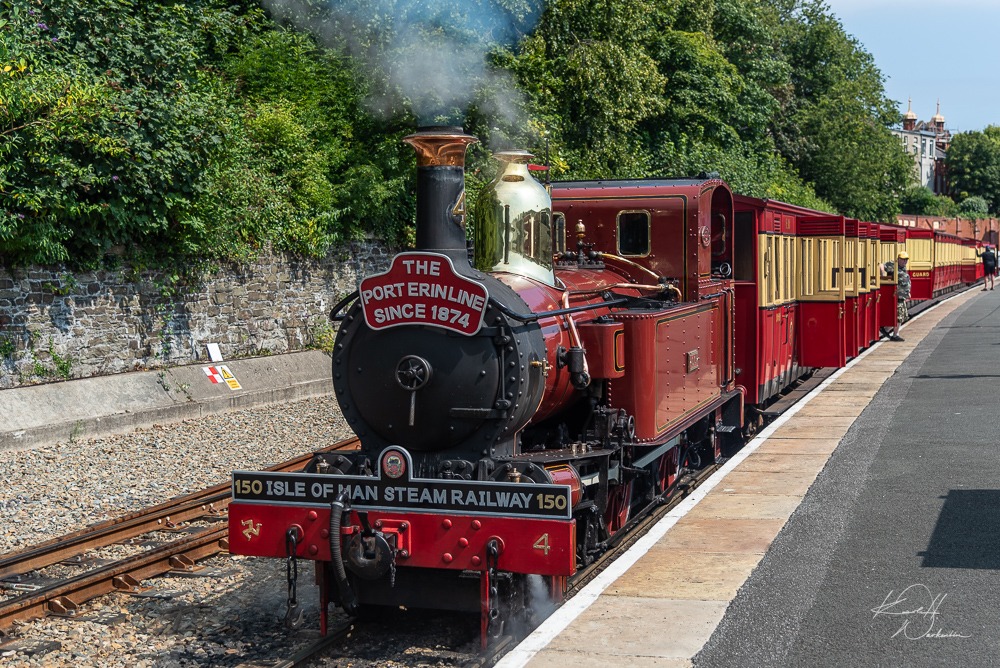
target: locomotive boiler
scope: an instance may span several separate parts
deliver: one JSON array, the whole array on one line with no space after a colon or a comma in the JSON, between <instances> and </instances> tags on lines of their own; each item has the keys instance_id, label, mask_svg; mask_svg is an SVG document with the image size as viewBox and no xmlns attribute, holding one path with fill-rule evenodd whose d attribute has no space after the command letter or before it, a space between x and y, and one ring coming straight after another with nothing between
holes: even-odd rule
<instances>
[{"instance_id":1,"label":"locomotive boiler","mask_svg":"<svg viewBox=\"0 0 1000 668\"><path fill-rule=\"evenodd\" d=\"M328 602L354 613L389 605L479 611L485 641L528 610L529 576L545 579L548 593L558 600L574 572L610 546L635 510L669 493L684 470L715 458L723 438L738 432L742 419L742 392L733 381L733 284L712 244L714 236L732 239L733 197L719 179L616 183L614 196L634 200L633 214L606 221L594 209L605 186L596 181L565 190L555 215L549 191L532 177L526 151L500 151L497 177L468 208L464 186L465 152L474 139L459 128L426 128L406 138L417 154L416 247L395 256L386 271L366 277L344 305L332 358L333 387L342 411L361 443L357 450L317 454L302 473L235 472L229 518L232 553L315 561L324 631ZM622 244L646 249L641 263L621 255ZM466 229L466 208L473 212L471 236Z\"/></svg>"}]
</instances>

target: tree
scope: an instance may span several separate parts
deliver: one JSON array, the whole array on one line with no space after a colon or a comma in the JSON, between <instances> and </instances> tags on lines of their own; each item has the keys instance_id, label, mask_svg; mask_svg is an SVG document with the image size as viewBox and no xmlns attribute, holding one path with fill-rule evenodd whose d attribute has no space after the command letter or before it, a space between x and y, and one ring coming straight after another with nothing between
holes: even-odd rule
<instances>
[{"instance_id":1,"label":"tree","mask_svg":"<svg viewBox=\"0 0 1000 668\"><path fill-rule=\"evenodd\" d=\"M934 194L932 190L924 186L915 185L906 189L902 194L900 199L901 213L912 215L920 215L950 217L957 216L958 208L950 198Z\"/></svg>"},{"instance_id":2,"label":"tree","mask_svg":"<svg viewBox=\"0 0 1000 668\"><path fill-rule=\"evenodd\" d=\"M968 217L975 218L986 217L989 212L988 202L982 197L974 195L966 198L958 206L960 213Z\"/></svg>"},{"instance_id":3,"label":"tree","mask_svg":"<svg viewBox=\"0 0 1000 668\"><path fill-rule=\"evenodd\" d=\"M0 20L0 261L9 264L65 262L90 267L124 258L140 265L170 262L195 267L198 260L245 260L267 247L309 255L324 254L331 243L373 232L390 242L401 242L413 217L413 153L398 140L413 128L408 115L382 121L363 106L370 83L343 54L319 47L311 36L280 29L250 0L191 0L167 3L132 0L51 0L44 3L4 3Z\"/></svg>"},{"instance_id":4,"label":"tree","mask_svg":"<svg viewBox=\"0 0 1000 668\"><path fill-rule=\"evenodd\" d=\"M822 0L789 0L778 5L779 36L784 53L791 67L791 80L794 92L776 118L775 134L779 149L805 180L814 184L818 195L827 199L841 212L856 218L880 221L893 220L898 210L898 197L909 182L912 166L899 143L888 129L899 120L895 104L886 98L881 75L872 58L854 39L848 36Z\"/></svg>"},{"instance_id":5,"label":"tree","mask_svg":"<svg viewBox=\"0 0 1000 668\"><path fill-rule=\"evenodd\" d=\"M952 191L965 198L976 196L982 197L988 204L989 211L1000 212L1000 141L996 138L1000 128L992 127L983 132L974 131L956 134L953 138L947 154L946 162L949 185Z\"/></svg>"}]
</instances>

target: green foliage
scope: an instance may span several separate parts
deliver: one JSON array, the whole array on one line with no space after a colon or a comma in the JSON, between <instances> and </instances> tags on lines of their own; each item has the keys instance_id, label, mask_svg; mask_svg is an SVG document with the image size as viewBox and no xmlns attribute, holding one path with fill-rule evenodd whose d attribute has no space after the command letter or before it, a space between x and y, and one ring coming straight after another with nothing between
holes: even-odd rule
<instances>
[{"instance_id":1,"label":"green foliage","mask_svg":"<svg viewBox=\"0 0 1000 668\"><path fill-rule=\"evenodd\" d=\"M120 0L55 1L5 4L8 21L0 30L0 61L17 64L6 77L0 77L0 97L4 101L0 126L5 142L0 152L5 167L0 185L5 195L0 234L0 251L14 263L66 261L91 265L114 246L127 247L145 240L164 245L168 254L185 231L177 216L198 187L197 178L219 141L220 123L229 93L223 81L205 71L202 58L215 32L226 33L240 20L210 3L168 4Z\"/></svg>"},{"instance_id":2,"label":"green foliage","mask_svg":"<svg viewBox=\"0 0 1000 668\"><path fill-rule=\"evenodd\" d=\"M0 337L0 358L5 358L12 359L17 349L16 341L8 336L4 335Z\"/></svg>"},{"instance_id":3,"label":"green foliage","mask_svg":"<svg viewBox=\"0 0 1000 668\"><path fill-rule=\"evenodd\" d=\"M332 356L337 333L329 319L325 316L316 316L311 319L308 328L308 336L307 347L320 350Z\"/></svg>"},{"instance_id":4,"label":"green foliage","mask_svg":"<svg viewBox=\"0 0 1000 668\"><path fill-rule=\"evenodd\" d=\"M60 355L55 351L53 342L50 337L48 344L48 351L55 369L55 375L62 380L67 380L72 378L72 371L73 361L71 357L64 357Z\"/></svg>"},{"instance_id":5,"label":"green foliage","mask_svg":"<svg viewBox=\"0 0 1000 668\"><path fill-rule=\"evenodd\" d=\"M958 206L959 211L963 216L976 218L985 217L989 214L989 207L987 201L981 196L974 195L964 199Z\"/></svg>"},{"instance_id":6,"label":"green foliage","mask_svg":"<svg viewBox=\"0 0 1000 668\"><path fill-rule=\"evenodd\" d=\"M900 201L901 214L952 217L958 215L959 208L950 198L934 194L932 190L924 186L914 186L909 187L901 194Z\"/></svg>"},{"instance_id":7,"label":"green foliage","mask_svg":"<svg viewBox=\"0 0 1000 668\"><path fill-rule=\"evenodd\" d=\"M982 197L987 203L989 211L1000 212L1000 127L990 126L982 132L976 131L956 134L953 138L947 154L947 172L951 190L964 200L973 196Z\"/></svg>"},{"instance_id":8,"label":"green foliage","mask_svg":"<svg viewBox=\"0 0 1000 668\"><path fill-rule=\"evenodd\" d=\"M211 0L166 3L131 0L54 0L0 4L0 116L0 260L12 264L68 262L77 266L96 266L113 254L147 266L189 258L188 267L200 260L246 260L267 247L320 256L332 242L365 234L370 224L391 240L403 237L410 218L410 163L384 154L386 136L398 141L402 131L379 126L359 105L364 87L344 57L320 48L308 37L276 29L258 8Z\"/></svg>"},{"instance_id":9,"label":"green foliage","mask_svg":"<svg viewBox=\"0 0 1000 668\"><path fill-rule=\"evenodd\" d=\"M898 196L909 182L912 167L898 140L888 129L899 120L895 104L886 98L881 76L872 59L853 38L849 37L821 0L790 0L781 5L777 30L782 51L791 67L792 95L785 102L775 124L775 135L778 148L805 180L813 184L818 194L832 203L841 213L865 220L892 221L898 211Z\"/></svg>"},{"instance_id":10,"label":"green foliage","mask_svg":"<svg viewBox=\"0 0 1000 668\"><path fill-rule=\"evenodd\" d=\"M872 58L847 34L822 0L481 0L465 3L400 0L342 2L361 13L350 19L324 0L285 3L238 0L0 0L0 262L94 266L122 261L137 267L247 261L268 247L314 257L341 241L374 235L395 244L412 241L415 205L413 151L399 141L414 128L414 119L463 122L484 143L470 149L467 182L470 203L493 172L488 150L516 145L549 155L554 178L685 176L716 170L740 192L872 220L892 220L913 168L889 128L899 119ZM959 192L985 198L992 211L1000 205L1000 127L970 138L957 137L952 183ZM455 62L427 56L428 48L469 47ZM445 84L419 78L451 69L460 76ZM402 19L426 18L416 31L400 30ZM945 206L910 193L913 207ZM469 98L445 89L458 84L474 92Z\"/></svg>"}]
</instances>

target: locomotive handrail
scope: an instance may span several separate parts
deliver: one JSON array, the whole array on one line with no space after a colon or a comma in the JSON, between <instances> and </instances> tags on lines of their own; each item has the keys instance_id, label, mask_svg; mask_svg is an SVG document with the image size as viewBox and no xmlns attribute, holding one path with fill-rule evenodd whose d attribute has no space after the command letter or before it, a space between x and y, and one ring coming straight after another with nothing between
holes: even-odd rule
<instances>
[{"instance_id":1,"label":"locomotive handrail","mask_svg":"<svg viewBox=\"0 0 1000 668\"><path fill-rule=\"evenodd\" d=\"M356 290L340 300L331 310L329 317L330 321L338 321L343 320L345 316L338 316L339 312L359 297L360 291Z\"/></svg>"},{"instance_id":2,"label":"locomotive handrail","mask_svg":"<svg viewBox=\"0 0 1000 668\"><path fill-rule=\"evenodd\" d=\"M598 304L590 304L537 313L520 314L512 310L492 297L489 302L499 311L503 314L515 320L526 323L529 322L534 322L543 317L553 317L602 308L627 304L631 298L621 298L605 301Z\"/></svg>"}]
</instances>

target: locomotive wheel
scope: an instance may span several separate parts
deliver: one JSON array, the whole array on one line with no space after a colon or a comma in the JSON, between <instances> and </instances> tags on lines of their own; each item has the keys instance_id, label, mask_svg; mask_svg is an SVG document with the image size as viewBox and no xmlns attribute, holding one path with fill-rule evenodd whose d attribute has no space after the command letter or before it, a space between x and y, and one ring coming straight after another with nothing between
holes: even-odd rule
<instances>
[{"instance_id":1,"label":"locomotive wheel","mask_svg":"<svg viewBox=\"0 0 1000 668\"><path fill-rule=\"evenodd\" d=\"M759 432L763 425L763 415L751 409L748 413L746 425L743 428L743 434L745 441L752 440Z\"/></svg>"},{"instance_id":2,"label":"locomotive wheel","mask_svg":"<svg viewBox=\"0 0 1000 668\"><path fill-rule=\"evenodd\" d=\"M609 535L613 535L623 527L629 519L632 499L633 484L631 480L625 484L619 484L609 491L607 509L605 515L605 519Z\"/></svg>"},{"instance_id":3,"label":"locomotive wheel","mask_svg":"<svg viewBox=\"0 0 1000 668\"><path fill-rule=\"evenodd\" d=\"M678 448L672 448L660 458L657 468L656 481L656 490L657 494L662 494L676 481L678 465Z\"/></svg>"}]
</instances>

